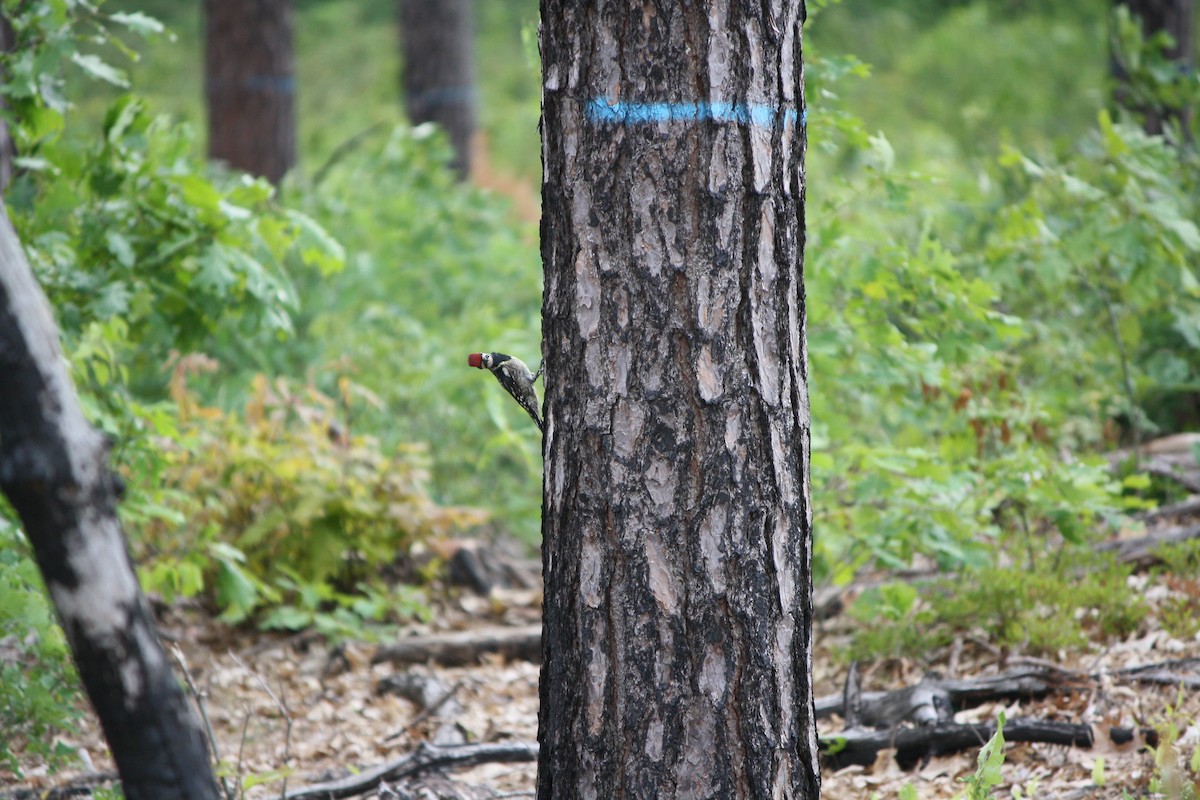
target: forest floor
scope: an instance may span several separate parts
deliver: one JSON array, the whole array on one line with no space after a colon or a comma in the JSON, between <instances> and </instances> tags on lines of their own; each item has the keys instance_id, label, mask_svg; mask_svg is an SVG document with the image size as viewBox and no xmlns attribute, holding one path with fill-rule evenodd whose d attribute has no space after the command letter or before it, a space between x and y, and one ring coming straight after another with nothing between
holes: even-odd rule
<instances>
[{"instance_id":1,"label":"forest floor","mask_svg":"<svg viewBox=\"0 0 1200 800\"><path fill-rule=\"evenodd\" d=\"M538 665L486 654L471 667L373 665L376 646L351 642L335 648L316 635L283 636L228 629L195 608L177 606L161 610L160 621L166 645L181 657L206 713L223 766L223 779L250 798L280 797L285 784L291 790L397 760L425 741L536 743ZM1151 781L1165 776L1151 751L1135 742L1120 748L1099 742L1093 749L1043 744L1008 744L997 797L1072 798L1181 797L1182 787L1151 795ZM989 703L957 713L957 722L991 722L1003 710L1009 720L1020 718L1091 723L1106 730L1108 726L1175 728L1180 763L1186 764L1200 743L1200 693L1100 678L1086 690L1048 696L1033 702ZM953 798L964 791L963 778L975 772L979 746L955 754L935 757L905 772L885 750L873 766L823 771L823 798L894 798L910 784L919 798ZM460 589L445 591L432 623L406 626L403 635L535 625L540 619L540 594L531 590L502 590L485 599ZM919 663L897 660L862 665L862 690L886 690L914 684L927 672L962 678L991 675L1022 664L1046 665L1045 660L1005 658L986 642L966 642L952 654L935 655ZM1089 673L1175 659L1200 658L1200 640L1176 641L1153 627L1153 615L1147 627L1125 641L1060 655L1054 666ZM447 773L457 785L482 787L476 796L532 796L537 765L526 763L493 763ZM834 654L847 643L852 621L836 616L817 627L814 677L817 696L841 693L848 667ZM80 747L95 770L112 770L106 747L90 714L64 743ZM433 694L449 695L449 701L430 709L385 688L398 675L433 682ZM49 774L32 763L21 786L47 789L72 778L70 773ZM1166 595L1148 576L1133 575L1128 589L1153 601ZM837 717L820 723L823 736L841 730ZM0 774L0 798L16 786Z\"/></svg>"}]
</instances>

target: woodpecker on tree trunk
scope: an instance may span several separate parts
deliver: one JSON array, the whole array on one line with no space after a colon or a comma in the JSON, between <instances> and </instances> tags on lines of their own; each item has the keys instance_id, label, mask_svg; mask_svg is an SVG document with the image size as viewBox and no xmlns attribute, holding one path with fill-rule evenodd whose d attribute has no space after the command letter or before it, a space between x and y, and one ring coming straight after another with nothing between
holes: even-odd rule
<instances>
[{"instance_id":1,"label":"woodpecker on tree trunk","mask_svg":"<svg viewBox=\"0 0 1200 800\"><path fill-rule=\"evenodd\" d=\"M503 388L514 398L536 423L540 431L545 432L539 409L539 403L534 383L542 375L544 363L535 374L521 359L498 352L490 353L473 353L468 355L468 365L480 369L488 369L497 379Z\"/></svg>"}]
</instances>

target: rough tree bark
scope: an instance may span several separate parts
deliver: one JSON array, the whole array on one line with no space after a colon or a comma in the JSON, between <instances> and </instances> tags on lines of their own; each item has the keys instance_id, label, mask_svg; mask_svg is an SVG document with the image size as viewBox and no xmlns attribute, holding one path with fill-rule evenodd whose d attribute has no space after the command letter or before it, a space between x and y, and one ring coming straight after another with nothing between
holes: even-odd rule
<instances>
[{"instance_id":1,"label":"rough tree bark","mask_svg":"<svg viewBox=\"0 0 1200 800\"><path fill-rule=\"evenodd\" d=\"M471 164L471 149L476 123L473 52L472 0L398 0L398 13L403 57L402 88L407 116L412 124L435 123L446 132L454 151L453 168L462 179L469 175Z\"/></svg>"},{"instance_id":2,"label":"rough tree bark","mask_svg":"<svg viewBox=\"0 0 1200 800\"><path fill-rule=\"evenodd\" d=\"M296 133L292 6L290 0L205 0L205 76L208 111L209 157L277 183L296 162Z\"/></svg>"},{"instance_id":3,"label":"rough tree bark","mask_svg":"<svg viewBox=\"0 0 1200 800\"><path fill-rule=\"evenodd\" d=\"M1168 33L1175 44L1164 55L1178 63L1181 74L1191 73L1195 68L1195 45L1194 0L1114 0L1115 4L1127 7L1133 17L1141 21L1144 35L1148 38L1160 32ZM1189 132L1189 126L1192 108L1165 109L1148 107L1136 107L1131 109L1141 115L1145 131L1153 136L1163 134L1166 120L1174 119L1182 123L1185 134ZM1119 84L1114 96L1117 102L1127 106L1129 92L1124 86L1130 77L1118 53L1112 53L1112 74Z\"/></svg>"},{"instance_id":4,"label":"rough tree bark","mask_svg":"<svg viewBox=\"0 0 1200 800\"><path fill-rule=\"evenodd\" d=\"M811 518L808 483L810 436L803 285L805 120L801 50L802 0L704 3L542 0L541 9L543 184L542 252L546 273L543 318L547 381L543 518L545 594L538 792L540 798L816 798L820 786L811 687Z\"/></svg>"},{"instance_id":5,"label":"rough tree bark","mask_svg":"<svg viewBox=\"0 0 1200 800\"><path fill-rule=\"evenodd\" d=\"M108 442L84 418L65 367L51 310L33 277L15 233L0 202L0 370L5 388L0 393L0 487L18 512L69 641L80 674L113 751L128 800L216 800L218 795L204 740L163 651L129 559L115 509L115 484L108 466Z\"/></svg>"}]
</instances>

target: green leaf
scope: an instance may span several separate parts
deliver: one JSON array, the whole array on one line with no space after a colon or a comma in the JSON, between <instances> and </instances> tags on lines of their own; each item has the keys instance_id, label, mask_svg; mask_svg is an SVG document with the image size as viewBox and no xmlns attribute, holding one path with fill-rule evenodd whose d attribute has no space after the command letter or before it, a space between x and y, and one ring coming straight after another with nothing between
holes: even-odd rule
<instances>
[{"instance_id":1,"label":"green leaf","mask_svg":"<svg viewBox=\"0 0 1200 800\"><path fill-rule=\"evenodd\" d=\"M92 309L97 318L104 319L121 316L127 312L132 294L127 283L120 281L115 281L105 285L92 305Z\"/></svg>"},{"instance_id":2,"label":"green leaf","mask_svg":"<svg viewBox=\"0 0 1200 800\"><path fill-rule=\"evenodd\" d=\"M216 244L201 254L197 260L199 267L196 277L196 288L211 290L219 294L227 293L237 283L238 279L232 267L230 251L220 244Z\"/></svg>"},{"instance_id":3,"label":"green leaf","mask_svg":"<svg viewBox=\"0 0 1200 800\"><path fill-rule=\"evenodd\" d=\"M119 232L114 230L110 230L105 233L105 238L108 250L116 257L118 262L123 266L130 269L134 264L136 257L132 246L127 238Z\"/></svg>"},{"instance_id":4,"label":"green leaf","mask_svg":"<svg viewBox=\"0 0 1200 800\"><path fill-rule=\"evenodd\" d=\"M264 629L285 630L302 630L313 623L313 612L290 605L276 608L263 617L261 624Z\"/></svg>"},{"instance_id":5,"label":"green leaf","mask_svg":"<svg viewBox=\"0 0 1200 800\"><path fill-rule=\"evenodd\" d=\"M1138 491L1149 489L1152 485L1152 481L1149 475L1144 473L1137 473L1126 476L1122 479L1121 484L1126 489Z\"/></svg>"},{"instance_id":6,"label":"green leaf","mask_svg":"<svg viewBox=\"0 0 1200 800\"><path fill-rule=\"evenodd\" d=\"M258 600L259 593L256 583L233 561L222 559L218 561L218 569L215 584L217 603L226 609L220 617L226 622L235 623L245 620L253 610Z\"/></svg>"},{"instance_id":7,"label":"green leaf","mask_svg":"<svg viewBox=\"0 0 1200 800\"><path fill-rule=\"evenodd\" d=\"M58 135L64 129L64 117L61 112L48 107L34 107L23 110L18 122L24 136L33 142L38 142Z\"/></svg>"},{"instance_id":8,"label":"green leaf","mask_svg":"<svg viewBox=\"0 0 1200 800\"><path fill-rule=\"evenodd\" d=\"M45 171L51 174L59 174L59 169L46 159L35 157L23 157L19 156L13 159L13 164L23 170L35 172L40 172Z\"/></svg>"},{"instance_id":9,"label":"green leaf","mask_svg":"<svg viewBox=\"0 0 1200 800\"><path fill-rule=\"evenodd\" d=\"M981 751L978 758L978 775L984 787L990 788L1002 783L1001 769L1005 758L1004 752L1005 742L1003 731L1006 721L1005 713L1001 711L998 716L997 730Z\"/></svg>"},{"instance_id":10,"label":"green leaf","mask_svg":"<svg viewBox=\"0 0 1200 800\"><path fill-rule=\"evenodd\" d=\"M1108 109L1104 108L1098 112L1098 122L1105 147L1109 154L1114 157L1123 155L1129 151L1129 147L1114 125Z\"/></svg>"},{"instance_id":11,"label":"green leaf","mask_svg":"<svg viewBox=\"0 0 1200 800\"><path fill-rule=\"evenodd\" d=\"M94 54L81 54L76 52L71 55L72 61L93 77L122 88L128 88L129 82L124 72L106 63Z\"/></svg>"},{"instance_id":12,"label":"green leaf","mask_svg":"<svg viewBox=\"0 0 1200 800\"><path fill-rule=\"evenodd\" d=\"M223 221L225 216L221 209L222 196L209 180L194 174L186 174L171 179L180 190L185 201L199 211L206 222L214 225Z\"/></svg>"},{"instance_id":13,"label":"green leaf","mask_svg":"<svg viewBox=\"0 0 1200 800\"><path fill-rule=\"evenodd\" d=\"M1161 220L1161 224L1176 235L1182 245L1191 252L1200 252L1200 230L1192 220L1175 217L1169 217Z\"/></svg>"},{"instance_id":14,"label":"green leaf","mask_svg":"<svg viewBox=\"0 0 1200 800\"><path fill-rule=\"evenodd\" d=\"M163 33L166 29L162 22L157 19L139 11L133 12L116 12L109 15L111 21L124 26L143 35Z\"/></svg>"},{"instance_id":15,"label":"green leaf","mask_svg":"<svg viewBox=\"0 0 1200 800\"><path fill-rule=\"evenodd\" d=\"M1084 181L1072 175L1063 173L1061 177L1065 189L1069 195L1088 201L1098 201L1105 198L1105 193Z\"/></svg>"},{"instance_id":16,"label":"green leaf","mask_svg":"<svg viewBox=\"0 0 1200 800\"><path fill-rule=\"evenodd\" d=\"M893 170L895 162L895 151L883 132L868 138L870 146L868 157L869 162L882 173L887 173Z\"/></svg>"},{"instance_id":17,"label":"green leaf","mask_svg":"<svg viewBox=\"0 0 1200 800\"><path fill-rule=\"evenodd\" d=\"M1186 264L1181 264L1179 273L1181 290L1186 294L1195 296L1200 294L1200 285L1190 267Z\"/></svg>"},{"instance_id":18,"label":"green leaf","mask_svg":"<svg viewBox=\"0 0 1200 800\"><path fill-rule=\"evenodd\" d=\"M106 113L103 127L106 139L110 142L116 142L120 140L134 123L143 110L142 102L133 95L124 95L112 104Z\"/></svg>"},{"instance_id":19,"label":"green leaf","mask_svg":"<svg viewBox=\"0 0 1200 800\"><path fill-rule=\"evenodd\" d=\"M288 209L285 214L297 230L299 234L296 246L304 263L317 266L323 276L328 276L341 270L345 263L345 251L341 244L326 231L320 224L304 213Z\"/></svg>"}]
</instances>

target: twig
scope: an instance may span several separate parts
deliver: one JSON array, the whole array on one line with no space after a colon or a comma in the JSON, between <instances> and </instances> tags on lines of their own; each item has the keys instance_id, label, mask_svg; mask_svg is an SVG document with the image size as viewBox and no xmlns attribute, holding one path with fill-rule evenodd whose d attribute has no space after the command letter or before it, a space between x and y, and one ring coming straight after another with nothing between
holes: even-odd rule
<instances>
[{"instance_id":1,"label":"twig","mask_svg":"<svg viewBox=\"0 0 1200 800\"><path fill-rule=\"evenodd\" d=\"M248 726L251 713L249 706L243 705L244 718L239 742L237 761L235 769L235 778L238 788L239 796L244 795L243 782L243 778L244 750L247 739Z\"/></svg>"},{"instance_id":2,"label":"twig","mask_svg":"<svg viewBox=\"0 0 1200 800\"><path fill-rule=\"evenodd\" d=\"M197 688L183 653L178 645L174 644L171 649L176 662L183 675L189 691L193 697L205 727L205 733L209 751L214 764L219 764L221 760L216 737L208 714L205 700L206 695ZM219 779L227 800L235 800L236 796L224 777L220 775Z\"/></svg>"},{"instance_id":3,"label":"twig","mask_svg":"<svg viewBox=\"0 0 1200 800\"><path fill-rule=\"evenodd\" d=\"M1142 440L1141 424L1139 418L1140 411L1136 403L1136 396L1131 373L1129 356L1120 327L1111 290L1102 280L1100 289L1103 293L1113 335L1120 359L1124 389L1128 405L1129 420L1134 441L1133 445L1134 465L1136 470L1140 465L1140 451ZM1111 269L1111 265L1106 257L1105 265Z\"/></svg>"},{"instance_id":4,"label":"twig","mask_svg":"<svg viewBox=\"0 0 1200 800\"><path fill-rule=\"evenodd\" d=\"M1193 497L1179 502L1160 506L1154 509L1138 513L1133 516L1147 522L1165 517L1177 516L1182 517L1193 515L1200 511L1200 497Z\"/></svg>"},{"instance_id":5,"label":"twig","mask_svg":"<svg viewBox=\"0 0 1200 800\"><path fill-rule=\"evenodd\" d=\"M363 141L388 124L384 122L378 122L351 136L338 144L319 168L315 172L312 181L313 188L319 187L327 175L338 162Z\"/></svg>"},{"instance_id":6,"label":"twig","mask_svg":"<svg viewBox=\"0 0 1200 800\"><path fill-rule=\"evenodd\" d=\"M283 761L283 782L280 796L281 800L286 796L288 773L288 765L291 759L291 743L293 727L292 713L281 697L285 695L282 682L280 680L280 694L276 695L264 678L255 671L251 669L234 653L230 651L229 655L238 666L250 673L254 677L280 710L285 722L285 747Z\"/></svg>"},{"instance_id":7,"label":"twig","mask_svg":"<svg viewBox=\"0 0 1200 800\"><path fill-rule=\"evenodd\" d=\"M955 636L950 649L947 668L947 676L951 678L957 678L961 658L963 650L963 638L960 636Z\"/></svg>"},{"instance_id":8,"label":"twig","mask_svg":"<svg viewBox=\"0 0 1200 800\"><path fill-rule=\"evenodd\" d=\"M412 730L418 725L434 714L464 686L464 680L460 680L450 688L436 701L428 706L415 716L401 729L385 737L384 742L390 742L404 735Z\"/></svg>"},{"instance_id":9,"label":"twig","mask_svg":"<svg viewBox=\"0 0 1200 800\"><path fill-rule=\"evenodd\" d=\"M1200 483L1186 474L1175 469L1168 463L1155 462L1147 462L1142 468L1143 471L1152 476L1172 481L1191 493L1200 493Z\"/></svg>"},{"instance_id":10,"label":"twig","mask_svg":"<svg viewBox=\"0 0 1200 800\"><path fill-rule=\"evenodd\" d=\"M284 772L280 796L281 800L286 797L286 792L289 775L289 764L291 757L290 749L293 729L293 722L292 713L286 703L286 693L284 689L282 679L277 677L279 684L279 703L285 715L286 724L285 731Z\"/></svg>"},{"instance_id":11,"label":"twig","mask_svg":"<svg viewBox=\"0 0 1200 800\"><path fill-rule=\"evenodd\" d=\"M459 745L444 747L423 743L411 754L390 763L368 769L343 779L302 787L286 795L285 800L331 800L363 794L378 786L381 781L393 781L429 770L455 766L466 767L498 762L531 762L538 758L538 743L505 742L500 743Z\"/></svg>"},{"instance_id":12,"label":"twig","mask_svg":"<svg viewBox=\"0 0 1200 800\"><path fill-rule=\"evenodd\" d=\"M308 642L319 640L322 635L311 629L306 629L294 634L280 638L262 639L244 650L241 654L243 658L252 658L278 647L298 647Z\"/></svg>"}]
</instances>

